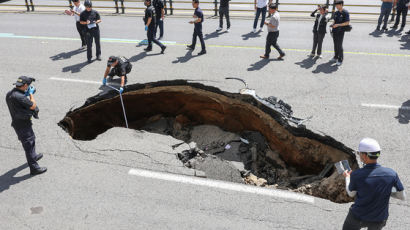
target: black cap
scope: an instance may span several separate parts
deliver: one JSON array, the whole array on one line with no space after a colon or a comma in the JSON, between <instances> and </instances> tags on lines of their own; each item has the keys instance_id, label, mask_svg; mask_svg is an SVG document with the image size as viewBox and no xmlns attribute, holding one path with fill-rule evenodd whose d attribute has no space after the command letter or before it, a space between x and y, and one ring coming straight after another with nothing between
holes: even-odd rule
<instances>
[{"instance_id":1,"label":"black cap","mask_svg":"<svg viewBox=\"0 0 410 230\"><path fill-rule=\"evenodd\" d=\"M115 56L110 56L107 62L107 65L111 65L118 60L117 59Z\"/></svg>"},{"instance_id":2,"label":"black cap","mask_svg":"<svg viewBox=\"0 0 410 230\"><path fill-rule=\"evenodd\" d=\"M334 5L342 4L343 6L344 2L345 1L339 0L337 2L336 0L334 4L336 4Z\"/></svg>"},{"instance_id":3,"label":"black cap","mask_svg":"<svg viewBox=\"0 0 410 230\"><path fill-rule=\"evenodd\" d=\"M277 4L273 3L272 2L269 6L270 9L275 9L276 11L277 7Z\"/></svg>"},{"instance_id":4,"label":"black cap","mask_svg":"<svg viewBox=\"0 0 410 230\"><path fill-rule=\"evenodd\" d=\"M20 76L15 83L12 84L15 85L19 87L25 85L23 84L27 84L29 85L34 81L36 80L33 78L32 78L25 76Z\"/></svg>"},{"instance_id":5,"label":"black cap","mask_svg":"<svg viewBox=\"0 0 410 230\"><path fill-rule=\"evenodd\" d=\"M87 0L84 2L84 6L87 7L92 7L92 2L90 0Z\"/></svg>"}]
</instances>

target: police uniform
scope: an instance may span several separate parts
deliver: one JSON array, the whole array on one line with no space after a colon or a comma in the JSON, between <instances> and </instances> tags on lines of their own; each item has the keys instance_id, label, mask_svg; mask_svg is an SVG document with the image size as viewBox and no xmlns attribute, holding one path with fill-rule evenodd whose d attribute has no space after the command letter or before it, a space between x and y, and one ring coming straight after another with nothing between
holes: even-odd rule
<instances>
[{"instance_id":1,"label":"police uniform","mask_svg":"<svg viewBox=\"0 0 410 230\"><path fill-rule=\"evenodd\" d=\"M151 21L149 25L148 26L147 31L148 47L144 50L149 51L153 50L152 49L152 42L153 42L159 46L161 47L161 52L162 54L166 47L160 42L155 38L156 19L157 19L155 10L153 6L152 5L148 5L145 11L145 15L144 20L145 25L147 25L148 19L151 18Z\"/></svg>"},{"instance_id":2,"label":"police uniform","mask_svg":"<svg viewBox=\"0 0 410 230\"><path fill-rule=\"evenodd\" d=\"M127 74L130 73L131 69L132 69L132 65L127 58L126 58L122 56L120 57L115 57L115 60L119 62L110 70L110 71L108 75L111 79L112 78L115 76L120 76L118 77L125 76L125 83L123 84L126 84L127 80ZM107 64L107 67L111 67L112 63L112 62L109 61ZM113 59L111 58L110 58L111 60Z\"/></svg>"},{"instance_id":3,"label":"police uniform","mask_svg":"<svg viewBox=\"0 0 410 230\"><path fill-rule=\"evenodd\" d=\"M160 33L159 38L160 39L162 38L164 33L164 29L163 25L164 23L162 19L162 11L164 8L164 2L161 0L154 0L153 3L154 9L155 7L156 17L156 23L155 36L159 28Z\"/></svg>"},{"instance_id":4,"label":"police uniform","mask_svg":"<svg viewBox=\"0 0 410 230\"><path fill-rule=\"evenodd\" d=\"M91 11L87 11L87 10L83 11L80 15L80 21L86 22L87 20L91 23L85 26L86 28L85 33L87 45L87 56L88 62L91 62L92 54L92 47L93 39L95 40L96 48L96 55L98 60L100 60L101 53L100 40L100 33L99 26L96 22L96 21L101 19L99 13L96 11L92 9Z\"/></svg>"},{"instance_id":5,"label":"police uniform","mask_svg":"<svg viewBox=\"0 0 410 230\"><path fill-rule=\"evenodd\" d=\"M35 136L34 132L32 128L32 116L39 110L32 110L29 108L33 106L33 102L28 99L25 93L21 90L17 88L14 88L6 94L6 101L12 120L11 126L13 127L25 151L26 159L32 175L41 173L46 171L46 168L42 168L38 165L37 161L42 157L42 154L37 154L35 147ZM19 78L15 85L18 86L22 86L26 84L30 85L32 79L24 76Z\"/></svg>"},{"instance_id":6,"label":"police uniform","mask_svg":"<svg viewBox=\"0 0 410 230\"><path fill-rule=\"evenodd\" d=\"M342 61L343 63L343 42L345 31L345 27L340 26L336 28L333 28L332 30L334 45L334 59L335 59L341 63ZM339 24L344 23L351 20L350 19L349 13L347 10L343 9L340 13L340 11L336 11L334 14L334 24Z\"/></svg>"}]
</instances>

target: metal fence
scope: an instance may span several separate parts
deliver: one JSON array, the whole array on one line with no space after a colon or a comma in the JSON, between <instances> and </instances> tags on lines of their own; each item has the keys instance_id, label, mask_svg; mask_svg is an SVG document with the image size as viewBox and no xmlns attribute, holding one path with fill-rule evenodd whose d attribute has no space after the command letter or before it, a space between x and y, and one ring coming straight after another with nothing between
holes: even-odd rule
<instances>
[{"instance_id":1,"label":"metal fence","mask_svg":"<svg viewBox=\"0 0 410 230\"><path fill-rule=\"evenodd\" d=\"M143 0L93 0L93 3L98 2L111 2L113 6L102 6L97 4L93 4L93 8L113 9L113 13L124 14L126 13L126 10L144 10L146 7L133 7L132 5L142 4ZM60 3L55 5L39 4L36 3L40 1L32 0L25 0L25 5L13 4L0 4L0 6L18 6L22 7L26 6L27 11L35 11L36 7L46 7L55 8L68 7L72 8L73 6L72 0L67 0L65 5L63 0L58 2ZM192 3L191 1L175 0L164 0L165 6L165 15L174 15L175 11L189 11L193 9L191 8L177 7ZM212 5L212 7L208 8L201 7L203 11L213 12L214 16L218 15L219 0L210 0L208 1L201 1L201 4L205 4ZM280 6L311 6L313 7L317 5L317 3L295 3L287 2L279 0L272 0ZM354 5L347 5L346 3L345 7L376 8L380 8L380 5L359 5L361 4ZM326 4L333 13L335 9L334 2L335 0L323 0L322 4ZM249 0L249 2L239 2L231 1L230 4L241 5L249 5L251 8L254 4L253 0ZM312 11L294 10L280 10L280 12L291 13L309 13ZM235 12L254 12L254 10L252 9L230 9L230 11ZM378 15L380 13L364 12L352 12L348 11L352 14L374 15Z\"/></svg>"}]
</instances>

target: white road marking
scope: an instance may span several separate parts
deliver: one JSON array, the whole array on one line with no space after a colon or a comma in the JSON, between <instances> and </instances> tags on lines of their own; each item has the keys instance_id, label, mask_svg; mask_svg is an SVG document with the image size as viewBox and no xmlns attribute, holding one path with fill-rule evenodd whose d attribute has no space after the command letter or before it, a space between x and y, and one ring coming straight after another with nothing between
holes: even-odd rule
<instances>
[{"instance_id":1,"label":"white road marking","mask_svg":"<svg viewBox=\"0 0 410 230\"><path fill-rule=\"evenodd\" d=\"M95 84L102 85L102 82L91 81L85 80L76 79L62 78L51 77L48 79L53 80L61 81L72 82L82 83Z\"/></svg>"},{"instance_id":2,"label":"white road marking","mask_svg":"<svg viewBox=\"0 0 410 230\"><path fill-rule=\"evenodd\" d=\"M395 105L375 104L372 104L362 103L361 105L364 107L376 108L389 109L395 109L395 110L397 109L410 110L410 107L408 106L402 106L404 107Z\"/></svg>"},{"instance_id":3,"label":"white road marking","mask_svg":"<svg viewBox=\"0 0 410 230\"><path fill-rule=\"evenodd\" d=\"M195 185L203 186L234 191L268 196L292 200L299 201L307 203L314 204L314 197L276 189L270 189L228 182L201 178L174 174L159 172L150 171L138 169L130 169L128 174L131 175L162 180Z\"/></svg>"}]
</instances>

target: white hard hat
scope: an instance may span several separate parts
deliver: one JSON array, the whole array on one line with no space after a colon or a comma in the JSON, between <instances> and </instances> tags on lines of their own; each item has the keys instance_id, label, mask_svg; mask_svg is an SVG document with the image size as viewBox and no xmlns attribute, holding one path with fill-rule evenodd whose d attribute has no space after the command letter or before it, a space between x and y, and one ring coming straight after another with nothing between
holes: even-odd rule
<instances>
[{"instance_id":1,"label":"white hard hat","mask_svg":"<svg viewBox=\"0 0 410 230\"><path fill-rule=\"evenodd\" d=\"M381 151L381 149L377 141L371 138L365 138L360 141L358 149L359 152L367 152L365 153L377 152Z\"/></svg>"}]
</instances>

